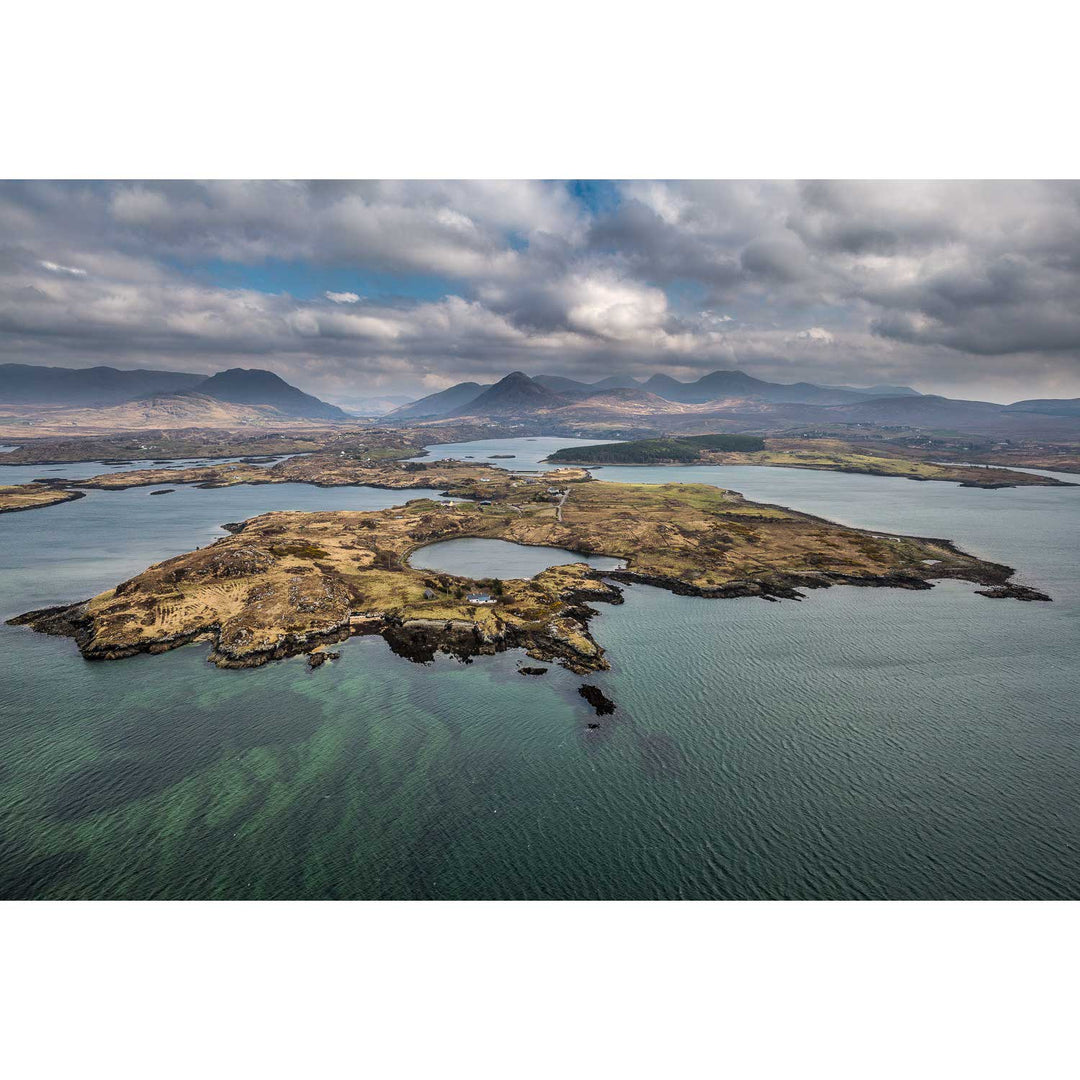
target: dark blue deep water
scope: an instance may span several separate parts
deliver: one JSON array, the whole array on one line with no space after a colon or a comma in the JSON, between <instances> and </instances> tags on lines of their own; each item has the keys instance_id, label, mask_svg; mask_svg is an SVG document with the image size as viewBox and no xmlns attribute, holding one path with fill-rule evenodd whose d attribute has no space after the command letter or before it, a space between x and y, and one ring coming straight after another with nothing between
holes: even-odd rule
<instances>
[{"instance_id":1,"label":"dark blue deep water","mask_svg":"<svg viewBox=\"0 0 1080 1080\"><path fill-rule=\"evenodd\" d=\"M621 606L604 608L592 627L614 667L593 679L619 706L600 728L575 690L582 680L554 667L542 678L520 677L521 653L419 666L393 656L381 639L357 638L341 645L342 660L309 673L302 657L253 671L220 671L206 664L202 645L114 663L86 663L68 640L0 627L0 895L8 897L552 898L1059 898L1080 896L1080 488L977 491L944 484L804 471L742 468L599 469L607 480L710 482L851 524L953 539L968 550L1021 568L1021 578L1053 594L1052 605L985 600L964 583L943 583L929 593L841 588L814 592L804 603L693 599L633 586ZM401 502L401 493L283 485L204 490L96 492L75 503L0 518L0 615L87 597L156 561L223 535L217 525L272 509L365 508ZM522 441L511 467L541 455Z\"/></svg>"}]
</instances>

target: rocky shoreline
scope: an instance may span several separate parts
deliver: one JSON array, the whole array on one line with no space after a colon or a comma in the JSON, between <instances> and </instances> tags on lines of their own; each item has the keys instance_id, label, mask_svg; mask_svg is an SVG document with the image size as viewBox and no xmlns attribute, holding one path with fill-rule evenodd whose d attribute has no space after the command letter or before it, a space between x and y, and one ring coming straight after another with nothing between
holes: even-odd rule
<instances>
[{"instance_id":1,"label":"rocky shoreline","mask_svg":"<svg viewBox=\"0 0 1080 1080\"><path fill-rule=\"evenodd\" d=\"M576 625L578 632L594 646L589 652L576 647L567 635L506 625L494 634L467 620L401 619L387 613L369 615L362 620L350 618L319 631L302 634L284 634L270 647L258 650L233 648L222 639L222 626L210 623L182 633L103 647L95 641L88 601L30 611L9 619L7 623L50 635L72 637L84 658L93 661L122 659L142 653L157 654L201 640L211 644L208 660L220 668L247 669L301 654L337 658L321 650L354 635L380 635L396 655L417 663L431 663L439 653L470 663L473 657L522 648L531 659L558 664L579 675L609 668L603 649L592 639L589 624L598 613L592 603L624 603L622 591L613 583L650 585L678 595L715 599L755 597L769 601L805 599L804 591L841 585L914 590L933 589L932 579L911 574L847 575L830 573L770 575L757 580L735 581L720 587L704 588L679 580L626 569L605 571L586 569L584 574L595 582L595 587L563 594L566 604L559 617ZM936 574L937 578L961 579L988 586L974 593L992 599L1017 599L1023 601L1049 601L1053 598L1033 588L1008 581L1014 570L999 564L985 564L985 572ZM518 670L527 675L542 675L547 669L525 667Z\"/></svg>"},{"instance_id":2,"label":"rocky shoreline","mask_svg":"<svg viewBox=\"0 0 1080 1080\"><path fill-rule=\"evenodd\" d=\"M207 660L224 669L249 669L301 654L319 655L326 645L341 642L352 636L381 635L395 655L416 663L431 663L439 653L470 663L473 657L522 648L534 660L556 662L574 673L585 674L610 667L598 645L592 653L581 650L563 635L508 627L494 635L465 620L398 619L390 615L372 617L351 625L351 620L315 633L282 635L270 648L238 651L223 641L221 625L209 624L187 632L103 647L95 641L88 601L25 612L8 620L8 625L28 627L40 633L72 638L84 659L91 661L120 660L144 653L154 655L203 640L211 645ZM598 612L579 601L559 614L575 623L582 634L588 635L588 623ZM613 586L603 585L587 594L596 602L623 603L621 592ZM546 669L520 669L527 674L542 674Z\"/></svg>"},{"instance_id":3,"label":"rocky shoreline","mask_svg":"<svg viewBox=\"0 0 1080 1080\"><path fill-rule=\"evenodd\" d=\"M298 654L314 654L352 635L381 635L394 653L417 663L431 662L440 652L464 660L514 649L582 675L610 667L589 627L600 603L622 603L622 586L645 583L676 594L717 599L740 597L800 600L810 590L840 585L928 590L940 579L971 581L987 599L1049 600L1045 593L1011 581L1014 568L969 556L947 540L889 535L842 526L779 506L751 503L736 492L690 484L630 485L607 483L565 473L504 478L481 488L490 498L448 504L421 498L383 511L276 512L224 526L230 534L203 548L167 560L87 601L24 613L9 622L72 639L87 660L116 660L142 653L159 653L196 641L209 642L208 660L221 668L250 668ZM624 569L601 571L582 563L552 567L529 579L475 580L409 566L408 555L419 547L462 537L487 538L624 559ZM468 598L477 591L495 594L479 606ZM557 508L550 493L553 480L561 486Z\"/></svg>"}]
</instances>

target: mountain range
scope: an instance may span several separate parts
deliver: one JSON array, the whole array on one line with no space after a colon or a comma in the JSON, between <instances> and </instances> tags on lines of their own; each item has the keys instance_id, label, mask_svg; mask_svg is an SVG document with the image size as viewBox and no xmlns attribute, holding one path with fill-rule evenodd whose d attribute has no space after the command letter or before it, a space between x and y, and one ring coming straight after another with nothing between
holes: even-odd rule
<instances>
[{"instance_id":1,"label":"mountain range","mask_svg":"<svg viewBox=\"0 0 1080 1080\"><path fill-rule=\"evenodd\" d=\"M145 408L147 400L153 400L155 407L165 408L170 397L193 397L195 401L176 403L190 408L208 399L242 406L267 407L284 416L308 419L344 420L350 417L344 410L303 392L267 370L233 368L208 376L191 373L139 369L123 370L107 367L73 369L15 364L0 365L0 403L49 407L107 407L137 402Z\"/></svg>"},{"instance_id":2,"label":"mountain range","mask_svg":"<svg viewBox=\"0 0 1080 1080\"><path fill-rule=\"evenodd\" d=\"M17 364L2 364L0 368L0 402L7 404L24 404L59 407L80 406L102 406L118 404L149 394L178 392L191 389L205 380L206 376L192 373L138 369L122 370L105 366L75 369Z\"/></svg>"},{"instance_id":3,"label":"mountain range","mask_svg":"<svg viewBox=\"0 0 1080 1080\"><path fill-rule=\"evenodd\" d=\"M718 370L689 383L658 373L643 381L618 373L592 383L556 375L529 376L517 370L494 383L463 382L399 407L384 416L382 422L445 421L464 417L526 420L566 431L590 426L693 432L707 426L733 431L831 430L850 427L983 434L998 437L1080 439L1080 399L1031 399L1007 405L921 394L909 387L885 385L866 387L771 383L738 370ZM90 410L77 423L106 422L115 410L116 427L188 424L192 426L292 418L310 421L339 421L351 418L344 410L306 393L267 370L234 368L209 375L175 371L121 370L105 366L80 369L0 364L0 405L53 409L54 423L66 422L55 410Z\"/></svg>"},{"instance_id":4,"label":"mountain range","mask_svg":"<svg viewBox=\"0 0 1080 1080\"><path fill-rule=\"evenodd\" d=\"M783 403L834 405L862 401L881 396L922 396L909 387L879 386L868 388L822 386L806 382L783 384L758 379L738 370L712 372L688 384L659 373L643 381L627 375L612 375L591 384L562 376L541 374L531 378L520 372L511 373L509 387L498 384L460 383L395 410L389 415L394 419L412 419L459 415L482 415L493 409L497 412L513 411L512 404L524 405L528 400L539 406L545 399L527 387L526 382L565 399L563 404L613 390L639 390L664 401L686 404L698 404L734 398ZM497 386L502 386L497 397L483 396ZM550 396L545 403L556 405Z\"/></svg>"},{"instance_id":5,"label":"mountain range","mask_svg":"<svg viewBox=\"0 0 1080 1080\"><path fill-rule=\"evenodd\" d=\"M562 376L541 375L534 378L515 371L493 384L461 383L396 410L385 417L388 421L469 417L530 418L554 425L621 422L649 423L661 430L684 430L710 423L731 430L773 430L846 427L928 430L1024 437L1080 438L1080 400L1023 401L1008 405L921 394L909 387L877 386L867 388L823 386L807 382L783 384L761 380L737 370L713 372L687 384L660 373L642 382L618 375L601 381L606 385L582 383Z\"/></svg>"}]
</instances>

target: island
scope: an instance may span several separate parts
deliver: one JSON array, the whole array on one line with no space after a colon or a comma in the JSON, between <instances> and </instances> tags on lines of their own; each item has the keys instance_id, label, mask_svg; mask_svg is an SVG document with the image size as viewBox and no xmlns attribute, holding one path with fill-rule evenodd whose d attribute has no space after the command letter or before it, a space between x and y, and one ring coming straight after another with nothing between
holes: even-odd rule
<instances>
[{"instance_id":1,"label":"island","mask_svg":"<svg viewBox=\"0 0 1080 1080\"><path fill-rule=\"evenodd\" d=\"M595 480L579 469L526 475L449 460L418 470L385 463L386 475L429 485L437 476L460 501L441 502L422 497L385 511L272 512L229 525L230 534L204 548L163 561L89 600L25 613L9 621L41 632L71 636L86 659L109 660L164 651L195 641L209 642L209 660L222 668L253 667L298 653L309 653L354 634L380 634L397 654L424 663L441 651L463 658L519 647L533 660L556 662L580 675L609 667L603 650L589 631L597 602L620 603L623 586L642 582L680 594L712 598L802 599L805 590L841 585L926 590L938 579L960 579L985 586L987 598L1050 599L1033 589L1011 583L1012 568L967 555L947 540L888 534L844 526L779 506L751 502L738 493L703 484L617 484ZM423 546L461 537L490 538L622 558L625 569L600 572L583 563L555 566L528 580L474 580L410 566L409 555ZM470 594L487 594L483 604L469 602Z\"/></svg>"},{"instance_id":2,"label":"island","mask_svg":"<svg viewBox=\"0 0 1080 1080\"><path fill-rule=\"evenodd\" d=\"M1004 468L973 464L942 464L839 439L769 438L740 435L702 435L698 436L675 436L561 449L549 455L546 461L553 464L600 465L747 465L798 468L897 477L923 481L952 481L962 486L990 489L1023 486L1073 486L1062 480Z\"/></svg>"},{"instance_id":3,"label":"island","mask_svg":"<svg viewBox=\"0 0 1080 1080\"><path fill-rule=\"evenodd\" d=\"M717 451L750 453L765 450L765 439L757 436L722 434L708 435L669 436L573 447L556 450L546 458L548 462L562 464L697 464L705 462L707 453Z\"/></svg>"}]
</instances>

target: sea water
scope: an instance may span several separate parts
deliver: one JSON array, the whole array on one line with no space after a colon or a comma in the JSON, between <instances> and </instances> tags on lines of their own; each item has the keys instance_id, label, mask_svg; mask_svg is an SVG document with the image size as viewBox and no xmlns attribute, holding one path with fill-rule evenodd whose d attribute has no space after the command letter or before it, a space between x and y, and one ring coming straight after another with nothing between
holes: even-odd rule
<instances>
[{"instance_id":1,"label":"sea water","mask_svg":"<svg viewBox=\"0 0 1080 1080\"><path fill-rule=\"evenodd\" d=\"M857 526L954 539L964 550L1020 568L1019 579L1051 593L1053 604L987 600L965 582L943 582L930 592L839 587L811 592L804 602L684 598L645 586L628 587L623 605L603 605L591 628L613 669L588 678L617 703L615 714L598 719L576 692L583 679L552 665L543 677L521 676L521 652L419 665L397 658L377 636L335 645L342 658L309 673L302 657L252 670L221 671L206 663L206 645L102 664L83 661L71 640L0 627L0 895L8 897L430 898L1074 898L1080 895L1080 544L1080 488L966 489L950 484L788 469L607 467L597 477L630 482L704 481ZM281 485L203 490L95 492L74 503L0 517L0 615L86 598L159 560L224 536L218 525L275 509L370 509L433 493ZM530 439L487 451L539 455Z\"/></svg>"}]
</instances>

